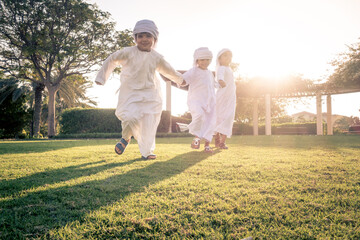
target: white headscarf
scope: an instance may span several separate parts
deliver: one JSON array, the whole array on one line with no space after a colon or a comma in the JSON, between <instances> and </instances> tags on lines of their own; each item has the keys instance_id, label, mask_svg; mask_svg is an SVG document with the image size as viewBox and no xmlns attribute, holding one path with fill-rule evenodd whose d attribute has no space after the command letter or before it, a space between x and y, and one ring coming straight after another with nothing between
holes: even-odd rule
<instances>
[{"instance_id":1,"label":"white headscarf","mask_svg":"<svg viewBox=\"0 0 360 240\"><path fill-rule=\"evenodd\" d=\"M135 34L141 33L144 32L149 33L156 39L158 39L158 35L159 35L158 29L154 22L151 20L144 19L137 22L133 30L133 35L135 38Z\"/></svg>"},{"instance_id":2,"label":"white headscarf","mask_svg":"<svg viewBox=\"0 0 360 240\"><path fill-rule=\"evenodd\" d=\"M228 52L232 53L232 51L230 49L226 48L222 49L218 54L216 60L216 66L219 67L220 66L219 59L222 54L226 52Z\"/></svg>"},{"instance_id":3,"label":"white headscarf","mask_svg":"<svg viewBox=\"0 0 360 240\"><path fill-rule=\"evenodd\" d=\"M206 47L202 47L197 49L196 49L194 53L194 62L193 66L195 67L197 65L196 62L198 59L212 59L213 57L212 52Z\"/></svg>"}]
</instances>

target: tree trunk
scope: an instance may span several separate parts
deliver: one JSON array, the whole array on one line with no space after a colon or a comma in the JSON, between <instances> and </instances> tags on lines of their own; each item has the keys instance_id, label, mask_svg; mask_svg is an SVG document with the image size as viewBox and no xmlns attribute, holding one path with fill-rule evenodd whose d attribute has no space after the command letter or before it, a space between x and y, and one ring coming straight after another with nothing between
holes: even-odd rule
<instances>
[{"instance_id":1,"label":"tree trunk","mask_svg":"<svg viewBox=\"0 0 360 240\"><path fill-rule=\"evenodd\" d=\"M45 86L44 84L40 83L36 83L35 88L35 100L33 118L33 136L35 137L39 136L40 132L41 119L42 105L42 97Z\"/></svg>"},{"instance_id":2,"label":"tree trunk","mask_svg":"<svg viewBox=\"0 0 360 240\"><path fill-rule=\"evenodd\" d=\"M48 137L50 138L56 135L56 131L55 112L55 98L56 94L59 89L59 85L55 85L57 86L47 86L48 94L49 94L48 105Z\"/></svg>"}]
</instances>

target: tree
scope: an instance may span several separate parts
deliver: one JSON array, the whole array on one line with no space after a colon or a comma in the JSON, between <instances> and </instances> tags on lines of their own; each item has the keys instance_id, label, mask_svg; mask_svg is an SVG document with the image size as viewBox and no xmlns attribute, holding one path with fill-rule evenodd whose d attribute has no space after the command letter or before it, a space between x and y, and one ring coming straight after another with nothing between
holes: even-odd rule
<instances>
[{"instance_id":1,"label":"tree","mask_svg":"<svg viewBox=\"0 0 360 240\"><path fill-rule=\"evenodd\" d=\"M293 97L300 96L304 93L312 94L318 90L317 86L312 80L303 78L303 75L289 75L287 76L275 78L255 77L241 81L237 80L237 95L244 97L262 97L266 94L269 94L273 96L284 97Z\"/></svg>"},{"instance_id":2,"label":"tree","mask_svg":"<svg viewBox=\"0 0 360 240\"><path fill-rule=\"evenodd\" d=\"M238 122L248 123L253 121L253 107L255 103L255 101L257 101L258 107L258 118L259 116L261 122L265 122L265 99L263 98L252 98L248 97L244 98L242 97L238 97L237 99L236 110L235 121ZM271 100L271 116L274 118L283 117L285 114L284 106L285 108L286 103L284 99L275 99L275 98Z\"/></svg>"},{"instance_id":3,"label":"tree","mask_svg":"<svg viewBox=\"0 0 360 240\"><path fill-rule=\"evenodd\" d=\"M71 76L63 80L60 88L57 93L56 102L58 107L62 110L68 108L81 107L85 108L97 106L97 103L86 96L86 90L92 86L92 82L82 76Z\"/></svg>"},{"instance_id":4,"label":"tree","mask_svg":"<svg viewBox=\"0 0 360 240\"><path fill-rule=\"evenodd\" d=\"M0 66L6 73L19 79L30 80L39 86L39 92L44 85L48 93L48 137L55 136L55 97L63 80L75 76L82 76L93 71L93 67L101 63L120 43L116 39L125 39L121 44L131 45L133 41L129 42L129 31L115 32L113 22L109 21L109 13L99 10L96 5L92 5L79 0L34 0L24 1L2 0L0 4Z\"/></svg>"},{"instance_id":5,"label":"tree","mask_svg":"<svg viewBox=\"0 0 360 240\"><path fill-rule=\"evenodd\" d=\"M59 123L59 117L64 110L68 108L77 108L75 107L84 108L91 108L97 105L97 103L88 97L86 94L87 89L92 86L92 82L82 76L71 76L71 77L64 79L61 83L59 90L56 94L56 122ZM41 119L48 119L48 109L43 107L42 112ZM49 95L45 91L45 100L47 100Z\"/></svg>"},{"instance_id":6,"label":"tree","mask_svg":"<svg viewBox=\"0 0 360 240\"><path fill-rule=\"evenodd\" d=\"M348 51L339 55L339 59L332 61L332 65L336 67L335 71L329 78L328 83L330 87L337 88L360 88L360 42L348 46Z\"/></svg>"},{"instance_id":7,"label":"tree","mask_svg":"<svg viewBox=\"0 0 360 240\"><path fill-rule=\"evenodd\" d=\"M308 79L304 79L301 75L292 75L281 78L273 79L260 77L256 77L244 80L245 79L238 78L236 82L237 88L237 99L236 114L235 118L237 122L251 122L253 119L253 107L256 101L258 102L258 115L261 121L265 119L265 104L264 95L269 94L272 96L276 96L276 98L272 98L271 103L271 116L274 118L283 118L285 115L285 106L289 104L289 100L288 96L301 96L302 93L307 93L314 92L316 89L312 81Z\"/></svg>"}]
</instances>

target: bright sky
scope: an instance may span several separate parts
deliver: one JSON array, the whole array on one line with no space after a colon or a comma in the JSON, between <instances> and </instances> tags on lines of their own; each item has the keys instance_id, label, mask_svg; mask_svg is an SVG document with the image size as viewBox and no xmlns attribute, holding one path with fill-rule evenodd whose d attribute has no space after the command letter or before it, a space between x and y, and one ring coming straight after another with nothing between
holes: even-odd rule
<instances>
[{"instance_id":1,"label":"bright sky","mask_svg":"<svg viewBox=\"0 0 360 240\"><path fill-rule=\"evenodd\" d=\"M132 29L137 21L143 19L151 19L157 24L160 34L156 50L163 55L174 68L180 70L189 70L192 66L192 58L194 50L199 47L208 47L215 57L222 48L230 48L233 52L233 62L240 64L239 71L234 75L243 77L262 76L276 77L294 73L298 73L312 79L324 80L331 72L332 68L329 62L335 59L338 54L347 50L346 46L360 41L360 0L224 0L220 1L210 0L131 0L127 1L111 0L87 0L91 3L96 3L101 10L109 12L116 23L117 30ZM119 76L113 76L105 86L94 86L89 92L89 96L96 97L99 108L115 108L117 103L116 91L119 87ZM333 96L333 114L360 116L360 93ZM186 98L186 92L172 88L172 115L178 115L187 111ZM314 98L308 98L308 105L298 105L287 108L288 115L301 111L316 112ZM326 99L324 95L323 100L323 111L326 111ZM215 67L215 61L208 67L213 71ZM165 91L164 93L164 109L165 107Z\"/></svg>"}]
</instances>

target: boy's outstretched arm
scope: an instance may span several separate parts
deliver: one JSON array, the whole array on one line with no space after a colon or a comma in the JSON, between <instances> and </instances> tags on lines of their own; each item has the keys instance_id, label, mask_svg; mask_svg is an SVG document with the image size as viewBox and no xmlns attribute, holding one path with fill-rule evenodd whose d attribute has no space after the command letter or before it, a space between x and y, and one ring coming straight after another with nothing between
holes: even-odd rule
<instances>
[{"instance_id":1,"label":"boy's outstretched arm","mask_svg":"<svg viewBox=\"0 0 360 240\"><path fill-rule=\"evenodd\" d=\"M120 50L112 54L105 60L96 77L95 82L98 85L104 85L108 79L110 75L115 68L123 62L121 61L125 58L125 54L123 50Z\"/></svg>"},{"instance_id":2,"label":"boy's outstretched arm","mask_svg":"<svg viewBox=\"0 0 360 240\"><path fill-rule=\"evenodd\" d=\"M184 82L184 80L181 73L177 72L168 62L163 59L162 60L157 69L158 72L170 80L181 86Z\"/></svg>"}]
</instances>

